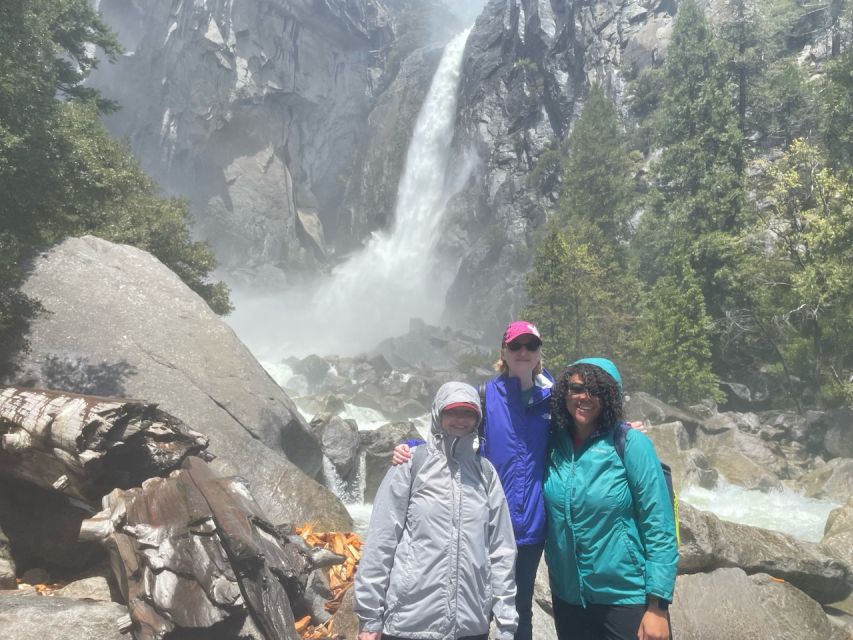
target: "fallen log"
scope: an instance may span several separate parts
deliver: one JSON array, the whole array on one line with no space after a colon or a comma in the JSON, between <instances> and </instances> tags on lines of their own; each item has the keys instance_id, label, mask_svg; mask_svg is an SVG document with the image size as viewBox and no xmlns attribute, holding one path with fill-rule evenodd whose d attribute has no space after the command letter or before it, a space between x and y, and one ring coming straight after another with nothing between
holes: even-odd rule
<instances>
[{"instance_id":1,"label":"fallen log","mask_svg":"<svg viewBox=\"0 0 853 640\"><path fill-rule=\"evenodd\" d=\"M272 526L264 517L245 485L238 479L217 477L203 461L189 456L168 478L153 478L144 482L140 488L113 491L103 499L103 511L82 523L80 539L99 541L109 549L113 571L128 605L135 640L158 640L176 630L232 628L238 636L269 640L299 640L291 604L301 596L314 563L301 539L290 541L288 528Z\"/></svg>"},{"instance_id":2,"label":"fallen log","mask_svg":"<svg viewBox=\"0 0 853 640\"><path fill-rule=\"evenodd\" d=\"M0 475L24 480L94 504L111 489L137 486L150 477L166 475L178 467L187 456L195 455L212 459L204 450L208 443L207 438L167 413L158 409L156 404L54 391L7 387L0 389Z\"/></svg>"}]
</instances>

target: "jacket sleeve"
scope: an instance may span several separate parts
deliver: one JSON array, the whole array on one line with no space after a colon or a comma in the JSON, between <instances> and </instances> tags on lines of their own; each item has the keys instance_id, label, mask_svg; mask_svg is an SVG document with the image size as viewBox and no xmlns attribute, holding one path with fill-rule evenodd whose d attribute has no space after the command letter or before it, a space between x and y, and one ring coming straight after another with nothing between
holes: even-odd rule
<instances>
[{"instance_id":1,"label":"jacket sleeve","mask_svg":"<svg viewBox=\"0 0 853 640\"><path fill-rule=\"evenodd\" d=\"M518 616L515 605L516 587L514 576L517 551L510 514L505 495L496 471L490 462L483 457L482 464L492 467L488 489L489 519L489 553L493 599L492 612L496 627L495 640L512 640L518 626Z\"/></svg>"},{"instance_id":2,"label":"jacket sleeve","mask_svg":"<svg viewBox=\"0 0 853 640\"><path fill-rule=\"evenodd\" d=\"M365 546L356 573L354 585L354 611L360 620L360 630L381 632L386 608L386 596L397 547L401 539L405 525L410 496L410 481L412 464L410 460L403 464L390 468L377 491L372 512Z\"/></svg>"},{"instance_id":3,"label":"jacket sleeve","mask_svg":"<svg viewBox=\"0 0 853 640\"><path fill-rule=\"evenodd\" d=\"M673 506L660 463L652 442L644 433L631 429L627 435L624 454L625 467L634 503L634 511L641 540L645 550L646 576L646 593L672 602L679 556L676 539Z\"/></svg>"}]
</instances>

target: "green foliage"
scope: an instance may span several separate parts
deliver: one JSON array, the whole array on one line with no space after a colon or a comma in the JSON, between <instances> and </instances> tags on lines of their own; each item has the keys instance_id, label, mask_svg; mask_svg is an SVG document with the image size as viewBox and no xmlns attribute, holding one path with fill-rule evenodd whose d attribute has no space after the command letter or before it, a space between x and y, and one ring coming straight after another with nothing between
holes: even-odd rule
<instances>
[{"instance_id":1,"label":"green foliage","mask_svg":"<svg viewBox=\"0 0 853 640\"><path fill-rule=\"evenodd\" d=\"M756 272L764 277L765 287L755 289L755 312L777 329L779 359L789 373L807 382L811 397L830 402L846 396L853 355L853 188L829 167L820 151L802 140L796 140L778 161L766 165L756 185L765 195L757 226L751 237L755 246Z\"/></svg>"},{"instance_id":2,"label":"green foliage","mask_svg":"<svg viewBox=\"0 0 853 640\"><path fill-rule=\"evenodd\" d=\"M853 172L853 49L852 47L829 65L824 92L822 141L827 151L829 164L838 170Z\"/></svg>"},{"instance_id":3,"label":"green foliage","mask_svg":"<svg viewBox=\"0 0 853 640\"><path fill-rule=\"evenodd\" d=\"M479 370L491 371L493 362L497 359L497 354L493 355L483 351L477 350L462 353L457 357L456 366L460 372L469 376L474 375Z\"/></svg>"},{"instance_id":4,"label":"green foliage","mask_svg":"<svg viewBox=\"0 0 853 640\"><path fill-rule=\"evenodd\" d=\"M221 314L230 310L227 287L221 283L209 283L205 280L216 263L208 247L189 239L187 204L158 197L155 186L143 172L124 145L110 138L99 121L99 114L114 107L94 90L81 84L97 63L91 44L99 46L109 58L120 51L118 43L86 0L5 0L0 5L0 203L0 227L4 232L3 278L0 299L0 327L10 345L26 327L26 321L38 309L17 291L21 276L16 265L20 257L70 236L94 233L115 241L130 243L152 252L196 290Z\"/></svg>"},{"instance_id":5,"label":"green foliage","mask_svg":"<svg viewBox=\"0 0 853 640\"><path fill-rule=\"evenodd\" d=\"M537 248L532 271L528 277L527 290L530 302L521 314L536 324L547 338L548 361L558 369L578 358L591 353L607 353L619 359L624 355L633 299L630 278L620 267L596 227L578 224L567 232L553 226Z\"/></svg>"},{"instance_id":6,"label":"green foliage","mask_svg":"<svg viewBox=\"0 0 853 640\"><path fill-rule=\"evenodd\" d=\"M722 399L711 366L710 318L706 312L701 288L688 263L682 262L680 272L663 277L653 286L647 298L633 342L636 361L643 365L634 373L644 388L669 402L688 404L707 398Z\"/></svg>"},{"instance_id":7,"label":"green foliage","mask_svg":"<svg viewBox=\"0 0 853 640\"><path fill-rule=\"evenodd\" d=\"M733 266L728 263L730 238L740 227L745 204L744 175L744 143L732 97L732 87L721 59L719 46L702 11L693 0L685 0L680 6L663 73L666 90L660 97L656 118L658 143L663 151L653 167L653 182L635 242L641 272L648 283L652 283L678 269L682 260L688 260L697 276L710 314L719 318L735 294L724 275Z\"/></svg>"},{"instance_id":8,"label":"green foliage","mask_svg":"<svg viewBox=\"0 0 853 640\"><path fill-rule=\"evenodd\" d=\"M615 106L607 97L600 85L594 84L580 117L572 130L568 143L570 154L564 165L563 184L560 213L564 225L570 226L584 220L596 226L609 242L623 243L627 241L631 230L629 225L635 202L634 194L633 169L625 144L625 137L621 129Z\"/></svg>"},{"instance_id":9,"label":"green foliage","mask_svg":"<svg viewBox=\"0 0 853 640\"><path fill-rule=\"evenodd\" d=\"M548 149L542 153L536 161L528 176L528 184L533 188L542 193L548 192L556 186L557 180L562 168L562 153L557 149Z\"/></svg>"}]
</instances>

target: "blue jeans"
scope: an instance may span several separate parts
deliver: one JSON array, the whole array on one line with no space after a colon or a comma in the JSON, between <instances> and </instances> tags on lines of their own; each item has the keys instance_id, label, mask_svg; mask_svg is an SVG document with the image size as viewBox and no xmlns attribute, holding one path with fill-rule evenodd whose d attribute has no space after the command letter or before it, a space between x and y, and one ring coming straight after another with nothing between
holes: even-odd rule
<instances>
[{"instance_id":1,"label":"blue jeans","mask_svg":"<svg viewBox=\"0 0 853 640\"><path fill-rule=\"evenodd\" d=\"M517 557L515 569L515 579L517 587L516 602L516 607L519 617L518 629L514 637L515 640L532 640L532 604L536 574L544 549L544 542L536 544L517 546Z\"/></svg>"}]
</instances>

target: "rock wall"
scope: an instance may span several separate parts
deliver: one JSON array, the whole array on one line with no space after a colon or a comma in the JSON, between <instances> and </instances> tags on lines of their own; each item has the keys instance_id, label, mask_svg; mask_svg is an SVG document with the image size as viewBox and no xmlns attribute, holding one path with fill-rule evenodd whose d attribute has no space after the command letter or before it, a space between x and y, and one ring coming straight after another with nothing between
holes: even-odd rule
<instances>
[{"instance_id":1,"label":"rock wall","mask_svg":"<svg viewBox=\"0 0 853 640\"><path fill-rule=\"evenodd\" d=\"M335 214L353 155L363 131L386 49L392 35L386 8L379 0L310 0L207 0L196 2L159 0L149 3L103 0L99 5L108 24L114 25L129 51L114 65L103 65L92 81L105 95L118 100L124 108L106 120L112 134L129 138L134 154L167 191L190 197L197 215L197 232L211 243L225 269L252 273L263 266L287 269L314 263L326 253L320 225L336 228Z\"/></svg>"}]
</instances>

